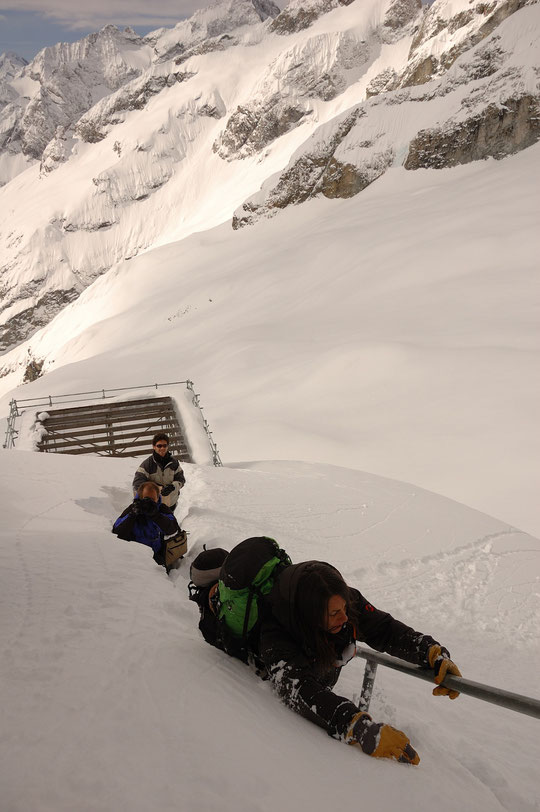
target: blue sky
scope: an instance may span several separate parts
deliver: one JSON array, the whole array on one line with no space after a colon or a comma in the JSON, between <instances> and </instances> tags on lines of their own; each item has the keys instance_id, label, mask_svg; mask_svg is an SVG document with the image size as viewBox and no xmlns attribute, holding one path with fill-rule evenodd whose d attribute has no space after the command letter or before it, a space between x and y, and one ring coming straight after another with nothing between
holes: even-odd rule
<instances>
[{"instance_id":1,"label":"blue sky","mask_svg":"<svg viewBox=\"0 0 540 812\"><path fill-rule=\"evenodd\" d=\"M42 47L54 45L59 42L74 42L108 24L114 24L121 28L129 26L141 35L162 26L171 27L182 19L190 16L198 9L212 5L215 0L0 0L0 53L12 51L30 61ZM287 0L273 0L281 9L287 4Z\"/></svg>"},{"instance_id":2,"label":"blue sky","mask_svg":"<svg viewBox=\"0 0 540 812\"><path fill-rule=\"evenodd\" d=\"M139 35L162 26L170 27L183 18L190 15L198 8L203 8L211 4L211 0L126 0L73 0L16 0L6 2L0 0L0 53L12 51L30 61L40 49L61 42L73 42L111 22L121 28L130 25Z\"/></svg>"},{"instance_id":3,"label":"blue sky","mask_svg":"<svg viewBox=\"0 0 540 812\"><path fill-rule=\"evenodd\" d=\"M29 61L44 47L54 45L59 42L74 42L97 29L92 28L77 30L70 29L58 22L46 19L34 12L22 12L0 11L0 53L4 52L13 51ZM137 33L146 34L149 29L134 27Z\"/></svg>"}]
</instances>

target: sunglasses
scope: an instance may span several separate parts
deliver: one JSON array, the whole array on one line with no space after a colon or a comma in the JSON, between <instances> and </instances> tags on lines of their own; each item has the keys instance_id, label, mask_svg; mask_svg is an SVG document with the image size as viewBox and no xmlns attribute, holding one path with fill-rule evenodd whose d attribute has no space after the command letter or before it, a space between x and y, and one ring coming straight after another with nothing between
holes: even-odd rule
<instances>
[{"instance_id":1,"label":"sunglasses","mask_svg":"<svg viewBox=\"0 0 540 812\"><path fill-rule=\"evenodd\" d=\"M168 444L158 444L160 443L156 444L156 448L160 449L161 448L167 448L168 446Z\"/></svg>"}]
</instances>

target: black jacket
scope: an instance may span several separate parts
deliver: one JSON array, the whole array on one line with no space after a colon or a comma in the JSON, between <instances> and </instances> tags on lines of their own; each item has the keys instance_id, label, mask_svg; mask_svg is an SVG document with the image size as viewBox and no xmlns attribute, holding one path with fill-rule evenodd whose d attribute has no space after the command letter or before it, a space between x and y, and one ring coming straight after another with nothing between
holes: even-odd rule
<instances>
[{"instance_id":1,"label":"black jacket","mask_svg":"<svg viewBox=\"0 0 540 812\"><path fill-rule=\"evenodd\" d=\"M295 613L295 598L298 579L313 562L303 562L285 568L276 581L268 599L268 610L259 630L258 652L281 699L294 710L327 730L329 734L338 738L344 737L353 718L360 710L354 703L332 691L343 666L353 655L355 641L362 641L378 651L383 651L417 665L428 667L428 651L437 641L394 619L391 615L373 607L357 589L351 589L353 600L351 608L358 619L356 629L348 622L339 633L329 636L336 652L336 665L322 672L313 655L305 649Z\"/></svg>"}]
</instances>

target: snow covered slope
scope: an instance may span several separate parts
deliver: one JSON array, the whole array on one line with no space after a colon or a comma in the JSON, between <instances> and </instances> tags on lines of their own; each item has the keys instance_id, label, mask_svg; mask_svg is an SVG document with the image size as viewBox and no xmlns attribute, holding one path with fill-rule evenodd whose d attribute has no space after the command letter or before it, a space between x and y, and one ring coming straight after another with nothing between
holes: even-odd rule
<instances>
[{"instance_id":1,"label":"snow covered slope","mask_svg":"<svg viewBox=\"0 0 540 812\"><path fill-rule=\"evenodd\" d=\"M2 688L0 754L3 812L64 812L254 810L258 812L304 808L316 812L353 807L411 812L433 807L442 812L538 812L539 721L464 696L453 702L431 696L430 685L380 668L371 709L374 717L406 730L423 759L418 768L374 760L334 740L281 705L267 683L260 682L247 667L204 644L196 628L198 613L187 597L188 564L205 543L230 547L247 536L268 533L276 537L296 561L314 557L332 562L376 604L444 641L467 677L538 697L539 541L489 517L411 486L340 468L298 463L253 463L220 469L187 466L187 484L183 492L183 524L190 532L190 551L182 568L169 579L143 546L118 541L109 531L112 521L129 500L133 462L14 452L0 452L4 507L0 538L0 630L3 646L0 670ZM353 698L361 690L362 664L349 663L338 684L341 694Z\"/></svg>"},{"instance_id":2,"label":"snow covered slope","mask_svg":"<svg viewBox=\"0 0 540 812\"><path fill-rule=\"evenodd\" d=\"M0 415L7 416L9 399L186 379L194 379L224 460L292 458L354 467L410 482L444 494L540 536L538 493L540 449L538 372L540 361L538 257L540 253L539 145L505 160L475 163L443 171L394 169L350 201L315 200L235 233L228 224L119 264L26 344L3 357L4 376L0 380ZM23 372L31 358L43 362L43 377L21 388Z\"/></svg>"}]
</instances>

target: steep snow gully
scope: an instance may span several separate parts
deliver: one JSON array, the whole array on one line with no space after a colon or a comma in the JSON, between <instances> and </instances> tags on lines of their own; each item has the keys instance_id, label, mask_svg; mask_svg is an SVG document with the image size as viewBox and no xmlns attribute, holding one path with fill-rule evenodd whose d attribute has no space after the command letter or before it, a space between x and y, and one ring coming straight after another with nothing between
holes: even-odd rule
<instances>
[{"instance_id":1,"label":"steep snow gully","mask_svg":"<svg viewBox=\"0 0 540 812\"><path fill-rule=\"evenodd\" d=\"M259 681L247 667L205 644L197 631L197 608L187 600L188 565L204 544L231 547L245 537L269 533L298 561L312 557L331 561L377 605L445 642L466 677L534 696L540 662L539 540L484 514L413 486L343 468L295 462L254 462L222 467L187 465L180 518L190 535L190 550L182 567L168 578L143 546L121 542L109 532L112 521L129 500L133 460L77 458L12 450L0 453L4 512L0 534L1 732L2 812L81 812L199 810L343 809L356 804L368 809L416 811L436 806L438 811L538 812L538 721L462 696L456 702L431 697L430 685L380 668L371 709L374 717L405 730L422 756L419 768L375 761L334 740L281 705L268 684ZM337 686L342 695L357 699L362 679L362 664L350 663Z\"/></svg>"}]
</instances>

